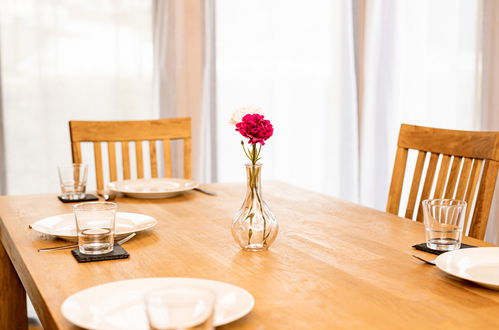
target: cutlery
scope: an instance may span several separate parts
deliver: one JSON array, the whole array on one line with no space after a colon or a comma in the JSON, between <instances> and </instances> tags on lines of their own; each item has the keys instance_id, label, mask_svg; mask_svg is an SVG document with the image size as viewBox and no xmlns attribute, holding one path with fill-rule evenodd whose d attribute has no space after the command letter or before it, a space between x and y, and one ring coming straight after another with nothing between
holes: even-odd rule
<instances>
[{"instance_id":1,"label":"cutlery","mask_svg":"<svg viewBox=\"0 0 499 330\"><path fill-rule=\"evenodd\" d=\"M209 191L202 188L197 187L192 189L208 195L212 195L212 196L217 194L217 193L213 191Z\"/></svg>"},{"instance_id":2,"label":"cutlery","mask_svg":"<svg viewBox=\"0 0 499 330\"><path fill-rule=\"evenodd\" d=\"M78 247L78 244L71 244L73 245L58 246L60 247L44 248L38 249L38 252L42 252L58 250L73 248ZM118 245L122 245L123 244L132 238L137 234L135 233L133 233L115 243Z\"/></svg>"},{"instance_id":3,"label":"cutlery","mask_svg":"<svg viewBox=\"0 0 499 330\"><path fill-rule=\"evenodd\" d=\"M111 201L115 199L117 194L116 192L105 191L102 191L98 192L98 195L104 198L105 201Z\"/></svg>"},{"instance_id":4,"label":"cutlery","mask_svg":"<svg viewBox=\"0 0 499 330\"><path fill-rule=\"evenodd\" d=\"M412 255L413 257L426 263L434 266L436 265L435 260L427 260L415 255Z\"/></svg>"}]
</instances>

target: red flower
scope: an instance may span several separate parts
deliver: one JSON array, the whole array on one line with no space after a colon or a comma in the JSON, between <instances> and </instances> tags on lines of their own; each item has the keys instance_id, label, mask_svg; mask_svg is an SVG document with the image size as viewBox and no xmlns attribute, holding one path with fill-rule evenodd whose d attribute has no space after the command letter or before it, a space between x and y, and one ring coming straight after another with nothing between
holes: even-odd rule
<instances>
[{"instance_id":1,"label":"red flower","mask_svg":"<svg viewBox=\"0 0 499 330\"><path fill-rule=\"evenodd\" d=\"M249 139L248 143L253 145L259 143L262 145L266 145L264 141L271 137L273 133L273 127L269 120L264 119L264 116L259 114L246 114L242 119L242 121L236 124L236 130L243 136Z\"/></svg>"}]
</instances>

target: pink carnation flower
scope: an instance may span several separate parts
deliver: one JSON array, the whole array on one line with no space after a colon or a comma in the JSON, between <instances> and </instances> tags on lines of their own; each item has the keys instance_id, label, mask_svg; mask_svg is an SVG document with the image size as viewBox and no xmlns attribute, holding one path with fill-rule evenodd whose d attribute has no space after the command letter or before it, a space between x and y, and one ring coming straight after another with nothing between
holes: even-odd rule
<instances>
[{"instance_id":1,"label":"pink carnation flower","mask_svg":"<svg viewBox=\"0 0 499 330\"><path fill-rule=\"evenodd\" d=\"M248 143L254 145L258 143L265 146L265 141L272 136L273 132L273 127L269 120L264 119L264 116L259 114L246 114L242 119L242 121L236 124L236 130L244 137L249 139Z\"/></svg>"}]
</instances>

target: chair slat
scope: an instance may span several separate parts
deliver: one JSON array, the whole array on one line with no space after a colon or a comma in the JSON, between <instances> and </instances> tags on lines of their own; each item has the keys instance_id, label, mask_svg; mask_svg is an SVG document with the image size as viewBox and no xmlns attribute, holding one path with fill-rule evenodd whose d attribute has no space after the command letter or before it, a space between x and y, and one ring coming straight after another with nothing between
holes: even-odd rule
<instances>
[{"instance_id":1,"label":"chair slat","mask_svg":"<svg viewBox=\"0 0 499 330\"><path fill-rule=\"evenodd\" d=\"M136 162L137 170L137 177L140 178L144 178L143 158L142 145L142 141L135 141Z\"/></svg>"},{"instance_id":2,"label":"chair slat","mask_svg":"<svg viewBox=\"0 0 499 330\"><path fill-rule=\"evenodd\" d=\"M158 177L162 171L158 168L160 154L165 151L164 177L172 177L172 156L170 140L184 140L183 148L184 158L183 172L185 177L190 178L192 174L192 141L191 118L170 118L164 119L133 121L69 121L73 162L82 162L81 147L80 143L107 143L108 149L106 158L101 153L101 162L105 171L109 166L109 179L113 180L137 178L144 178L149 172L145 166L150 166L150 175L154 178ZM148 159L144 159L143 148L149 148L149 154ZM130 156L135 151L136 166L132 165ZM121 161L119 158L119 153L116 149L117 142L121 143ZM104 187L104 175L100 176L100 186ZM162 150L156 146L158 140L163 142ZM132 141L135 145L134 151L130 149ZM149 147L143 145L147 140ZM103 163L109 158L108 164ZM122 161L123 167L118 163ZM149 161L149 165L144 163Z\"/></svg>"},{"instance_id":3,"label":"chair slat","mask_svg":"<svg viewBox=\"0 0 499 330\"><path fill-rule=\"evenodd\" d=\"M130 165L129 146L129 142L127 141L121 141L122 151L123 174L123 179L127 180L131 178L130 171Z\"/></svg>"},{"instance_id":4,"label":"chair slat","mask_svg":"<svg viewBox=\"0 0 499 330\"><path fill-rule=\"evenodd\" d=\"M426 152L422 151L419 151L414 172L413 179L408 200L407 208L406 210L405 217L411 219L413 218L415 208L415 204L417 199L421 180L423 170L426 157Z\"/></svg>"},{"instance_id":5,"label":"chair slat","mask_svg":"<svg viewBox=\"0 0 499 330\"><path fill-rule=\"evenodd\" d=\"M186 138L188 139L184 139L184 178L189 179L193 178L192 177L192 173L191 164L192 163L191 156L192 151L191 148L191 138Z\"/></svg>"},{"instance_id":6,"label":"chair slat","mask_svg":"<svg viewBox=\"0 0 499 330\"><path fill-rule=\"evenodd\" d=\"M78 142L73 142L72 145L72 159L73 163L82 163L81 148L80 143Z\"/></svg>"},{"instance_id":7,"label":"chair slat","mask_svg":"<svg viewBox=\"0 0 499 330\"><path fill-rule=\"evenodd\" d=\"M417 196L416 201L430 198L448 198L463 199L468 203L465 216L464 234L474 238L483 239L487 224L495 186L495 182L499 173L499 132L486 132L449 130L402 124L400 130L397 145L397 155L401 149L431 153L428 169L423 171L424 181L420 196ZM400 173L404 173L406 164L405 159L401 168L397 157L395 161L386 211L390 213L397 213L400 207L400 192L403 188L404 179ZM406 211L406 217L416 217L417 222L424 218L421 202L414 207L418 209L413 212L412 207L415 197L417 183L413 181L409 195ZM416 168L415 172L416 180L419 173ZM438 175L435 173L439 167Z\"/></svg>"},{"instance_id":8,"label":"chair slat","mask_svg":"<svg viewBox=\"0 0 499 330\"><path fill-rule=\"evenodd\" d=\"M438 162L439 155L431 152L430 160L426 174L426 176L421 195L421 201L428 199L431 191ZM421 222L423 219L422 203L420 203L419 206L417 215L416 220Z\"/></svg>"},{"instance_id":9,"label":"chair slat","mask_svg":"<svg viewBox=\"0 0 499 330\"><path fill-rule=\"evenodd\" d=\"M462 157L454 157L452 163L447 184L446 190L445 191L444 198L447 198L452 199L454 196L455 189L461 166L462 161Z\"/></svg>"},{"instance_id":10,"label":"chair slat","mask_svg":"<svg viewBox=\"0 0 499 330\"><path fill-rule=\"evenodd\" d=\"M156 142L155 140L149 140L149 151L150 159L151 173L151 177L153 178L157 178L158 176L157 161Z\"/></svg>"},{"instance_id":11,"label":"chair slat","mask_svg":"<svg viewBox=\"0 0 499 330\"><path fill-rule=\"evenodd\" d=\"M393 214L398 215L403 184L408 153L408 149L399 147L398 146L397 150L390 188L387 204L387 212Z\"/></svg>"},{"instance_id":12,"label":"chair slat","mask_svg":"<svg viewBox=\"0 0 499 330\"><path fill-rule=\"evenodd\" d=\"M486 160L484 165L480 182L480 185L476 201L476 204L472 222L470 228L469 236L471 236L483 240L484 238L493 197L499 166L499 162L494 160Z\"/></svg>"},{"instance_id":13,"label":"chair slat","mask_svg":"<svg viewBox=\"0 0 499 330\"><path fill-rule=\"evenodd\" d=\"M473 203L475 197L476 189L478 185L478 181L483 163L483 159L474 159L471 171L468 187L467 187L464 200L467 202L467 207L465 216L465 220L463 228L464 232L468 226L468 224Z\"/></svg>"},{"instance_id":14,"label":"chair slat","mask_svg":"<svg viewBox=\"0 0 499 330\"><path fill-rule=\"evenodd\" d=\"M172 176L172 168L171 153L170 140L166 139L163 142L164 163L164 176L168 178Z\"/></svg>"},{"instance_id":15,"label":"chair slat","mask_svg":"<svg viewBox=\"0 0 499 330\"><path fill-rule=\"evenodd\" d=\"M464 158L460 176L459 181L457 187L456 193L454 198L460 200L464 200L466 189L470 176L472 162L472 158Z\"/></svg>"},{"instance_id":16,"label":"chair slat","mask_svg":"<svg viewBox=\"0 0 499 330\"><path fill-rule=\"evenodd\" d=\"M101 191L104 189L103 178L102 159L101 146L100 142L93 142L94 150L94 156L96 173L97 187L97 191Z\"/></svg>"},{"instance_id":17,"label":"chair slat","mask_svg":"<svg viewBox=\"0 0 499 330\"><path fill-rule=\"evenodd\" d=\"M451 156L449 155L443 155L442 158L438 177L434 195L434 198L442 198L445 185L449 173L449 166L451 158Z\"/></svg>"},{"instance_id":18,"label":"chair slat","mask_svg":"<svg viewBox=\"0 0 499 330\"><path fill-rule=\"evenodd\" d=\"M116 155L116 147L114 142L108 142L108 157L110 176L110 181L117 181L117 176Z\"/></svg>"}]
</instances>

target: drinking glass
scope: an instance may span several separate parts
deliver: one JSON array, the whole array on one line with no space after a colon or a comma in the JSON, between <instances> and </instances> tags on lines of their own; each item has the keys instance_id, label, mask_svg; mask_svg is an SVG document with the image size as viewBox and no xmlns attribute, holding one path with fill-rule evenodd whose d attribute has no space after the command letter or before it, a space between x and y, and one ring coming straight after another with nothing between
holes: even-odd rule
<instances>
[{"instance_id":1,"label":"drinking glass","mask_svg":"<svg viewBox=\"0 0 499 330\"><path fill-rule=\"evenodd\" d=\"M61 198L69 200L76 200L84 198L85 194L88 168L86 164L74 164L70 165L58 166L58 171L60 183L61 191Z\"/></svg>"},{"instance_id":2,"label":"drinking glass","mask_svg":"<svg viewBox=\"0 0 499 330\"><path fill-rule=\"evenodd\" d=\"M458 249L460 248L467 203L465 201L449 199L431 199L423 201L424 222L426 235L426 244L428 248L436 250L447 251Z\"/></svg>"},{"instance_id":3,"label":"drinking glass","mask_svg":"<svg viewBox=\"0 0 499 330\"><path fill-rule=\"evenodd\" d=\"M75 205L73 208L74 216L75 214L79 251L83 254L103 254L113 251L114 242L115 222L115 217L117 209L117 204L110 202L89 202Z\"/></svg>"},{"instance_id":4,"label":"drinking glass","mask_svg":"<svg viewBox=\"0 0 499 330\"><path fill-rule=\"evenodd\" d=\"M177 288L166 288L148 293L145 296L146 311L150 329L155 330L178 330L182 329L189 330L209 330L214 329L213 324L213 318L216 296L214 292L203 288L191 287L181 287Z\"/></svg>"}]
</instances>

